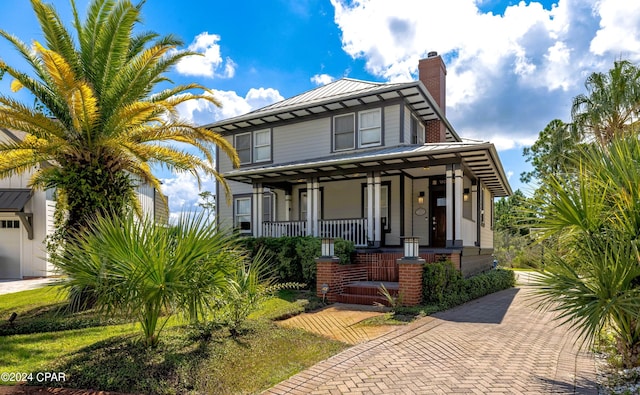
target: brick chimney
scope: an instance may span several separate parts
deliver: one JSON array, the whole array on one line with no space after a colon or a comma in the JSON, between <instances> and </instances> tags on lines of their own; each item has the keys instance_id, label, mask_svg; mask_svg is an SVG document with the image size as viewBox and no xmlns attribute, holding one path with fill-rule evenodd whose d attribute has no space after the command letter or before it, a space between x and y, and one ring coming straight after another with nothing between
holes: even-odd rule
<instances>
[{"instance_id":1,"label":"brick chimney","mask_svg":"<svg viewBox=\"0 0 640 395\"><path fill-rule=\"evenodd\" d=\"M446 109L446 68L442 58L434 51L430 51L425 59L421 59L418 66L419 74L419 79L425 86L439 107L443 115L445 115ZM433 120L426 123L426 142L431 143L444 142L446 139L446 129L443 121Z\"/></svg>"}]
</instances>

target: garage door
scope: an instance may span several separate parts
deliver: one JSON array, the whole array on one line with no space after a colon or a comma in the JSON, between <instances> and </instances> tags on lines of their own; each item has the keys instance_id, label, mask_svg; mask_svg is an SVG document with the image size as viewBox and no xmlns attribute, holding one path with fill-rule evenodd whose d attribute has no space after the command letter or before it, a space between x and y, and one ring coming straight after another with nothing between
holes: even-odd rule
<instances>
[{"instance_id":1,"label":"garage door","mask_svg":"<svg viewBox=\"0 0 640 395\"><path fill-rule=\"evenodd\" d=\"M19 220L10 220L2 219L0 222L0 278L21 278L20 263L20 239L21 225Z\"/></svg>"}]
</instances>

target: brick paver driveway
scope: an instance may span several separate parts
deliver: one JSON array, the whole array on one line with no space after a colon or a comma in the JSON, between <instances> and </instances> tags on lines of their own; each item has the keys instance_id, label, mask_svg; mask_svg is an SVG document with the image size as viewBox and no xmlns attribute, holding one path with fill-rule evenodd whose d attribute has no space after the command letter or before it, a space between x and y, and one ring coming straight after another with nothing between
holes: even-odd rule
<instances>
[{"instance_id":1,"label":"brick paver driveway","mask_svg":"<svg viewBox=\"0 0 640 395\"><path fill-rule=\"evenodd\" d=\"M552 314L538 312L527 297L532 291L526 287L499 292L431 317L427 317L372 341L360 344L316 365L267 391L268 394L525 394L597 394L594 361L589 352L578 350L573 334L551 322Z\"/></svg>"}]
</instances>

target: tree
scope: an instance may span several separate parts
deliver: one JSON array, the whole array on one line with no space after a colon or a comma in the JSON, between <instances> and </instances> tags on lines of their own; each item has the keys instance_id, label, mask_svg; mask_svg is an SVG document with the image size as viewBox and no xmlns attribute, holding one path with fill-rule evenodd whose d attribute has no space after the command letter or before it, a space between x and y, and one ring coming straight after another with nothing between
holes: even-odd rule
<instances>
[{"instance_id":1,"label":"tree","mask_svg":"<svg viewBox=\"0 0 640 395\"><path fill-rule=\"evenodd\" d=\"M73 243L67 244L67 253L57 257L55 263L65 276L62 281L63 287L73 292L76 288L90 290L96 309L108 316L124 314L135 317L140 322L144 337L144 342L148 347L157 345L161 331L171 316L182 312L195 321L211 310L213 301L225 290L232 275L238 270L237 265L243 265L245 254L235 247L235 238L228 232L219 232L214 221L208 221L205 213L182 216L174 226L168 227L145 218L137 221L131 213L127 216L113 215L106 217L94 217L88 226L88 231L76 236Z\"/></svg>"},{"instance_id":2,"label":"tree","mask_svg":"<svg viewBox=\"0 0 640 395\"><path fill-rule=\"evenodd\" d=\"M602 146L606 146L614 137L638 133L638 117L640 110L640 68L625 60L615 61L613 68L606 73L595 72L588 77L585 84L588 93L575 96L572 105L572 114L573 124L577 132L585 138L594 140Z\"/></svg>"},{"instance_id":3,"label":"tree","mask_svg":"<svg viewBox=\"0 0 640 395\"><path fill-rule=\"evenodd\" d=\"M80 20L75 3L71 0L75 31L66 28L52 5L36 0L30 0L45 40L44 45L35 41L32 48L4 30L0 30L0 35L10 42L30 66L31 72L21 71L0 60L0 68L13 78L12 90L27 89L40 105L29 106L0 93L0 126L26 132L23 141L0 144L0 178L35 170L29 184L37 188L56 188L59 209L67 210L62 229L72 232L84 229L96 213L122 212L127 206L136 205L134 190L136 182L148 183L160 191L160 182L151 170L151 165L160 165L172 171L193 173L199 180L199 174L211 175L229 191L225 182L215 169L211 150L216 145L238 165L238 158L231 144L218 134L178 118L176 106L189 100L199 99L218 104L209 90L197 84L179 85L152 93L161 85L170 82L164 74L181 59L195 53L175 50L183 43L172 35L162 37L152 32L133 33L141 18L141 3L135 6L128 0L93 0L90 4L84 21ZM200 152L201 157L170 143L183 143ZM201 94L191 93L195 90L203 90Z\"/></svg>"},{"instance_id":4,"label":"tree","mask_svg":"<svg viewBox=\"0 0 640 395\"><path fill-rule=\"evenodd\" d=\"M522 182L528 183L535 179L543 182L547 176L563 173L571 169L572 160L571 159L579 145L580 139L573 128L559 119L554 119L539 133L539 137L531 147L525 147L522 152L526 162L530 162L535 170L528 172L523 172L520 177Z\"/></svg>"},{"instance_id":5,"label":"tree","mask_svg":"<svg viewBox=\"0 0 640 395\"><path fill-rule=\"evenodd\" d=\"M610 328L614 334L619 353L625 367L640 366L640 254L638 236L640 232L640 190L640 141L635 137L614 136L605 147L599 145L583 146L581 155L582 161L574 179L568 180L553 176L548 181L548 187L551 193L540 195L541 201L537 205L541 210L537 226L544 230L543 237L550 238L565 248L560 254L549 254L547 270L536 280L537 292L543 299L543 306L558 312L560 321L577 329L584 340L592 342L603 328Z\"/></svg>"}]
</instances>

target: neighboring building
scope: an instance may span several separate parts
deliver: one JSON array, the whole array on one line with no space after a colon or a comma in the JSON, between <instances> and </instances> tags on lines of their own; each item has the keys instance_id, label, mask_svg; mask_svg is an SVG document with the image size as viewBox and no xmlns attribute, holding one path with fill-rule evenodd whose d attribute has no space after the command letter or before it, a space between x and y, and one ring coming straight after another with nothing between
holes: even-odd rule
<instances>
[{"instance_id":1,"label":"neighboring building","mask_svg":"<svg viewBox=\"0 0 640 395\"><path fill-rule=\"evenodd\" d=\"M207 125L211 130L221 133L237 150L242 165L235 170L227 157L217 152L218 168L231 185L233 205L227 205L223 196L218 196L217 218L224 224L231 224L247 235L260 236L308 235L346 238L367 251L392 251L401 247L404 236L418 236L423 252L456 253L464 266L467 261L472 272L491 264L493 248L494 198L511 195L511 190L494 145L490 143L461 139L445 117L445 66L440 56L431 52L419 65L419 81L403 83L374 83L345 78L243 115Z\"/></svg>"},{"instance_id":2,"label":"neighboring building","mask_svg":"<svg viewBox=\"0 0 640 395\"><path fill-rule=\"evenodd\" d=\"M45 246L46 237L54 232L54 220L55 202L53 190L40 191L29 188L27 184L33 172L28 172L21 175L8 178L0 179L0 279L12 279L49 276L55 274L55 269L48 259ZM164 203L155 189L143 183L136 190L141 208L144 214L152 217L159 222L168 222L168 211ZM18 140L24 137L26 133L4 129L0 129L0 142Z\"/></svg>"}]
</instances>

